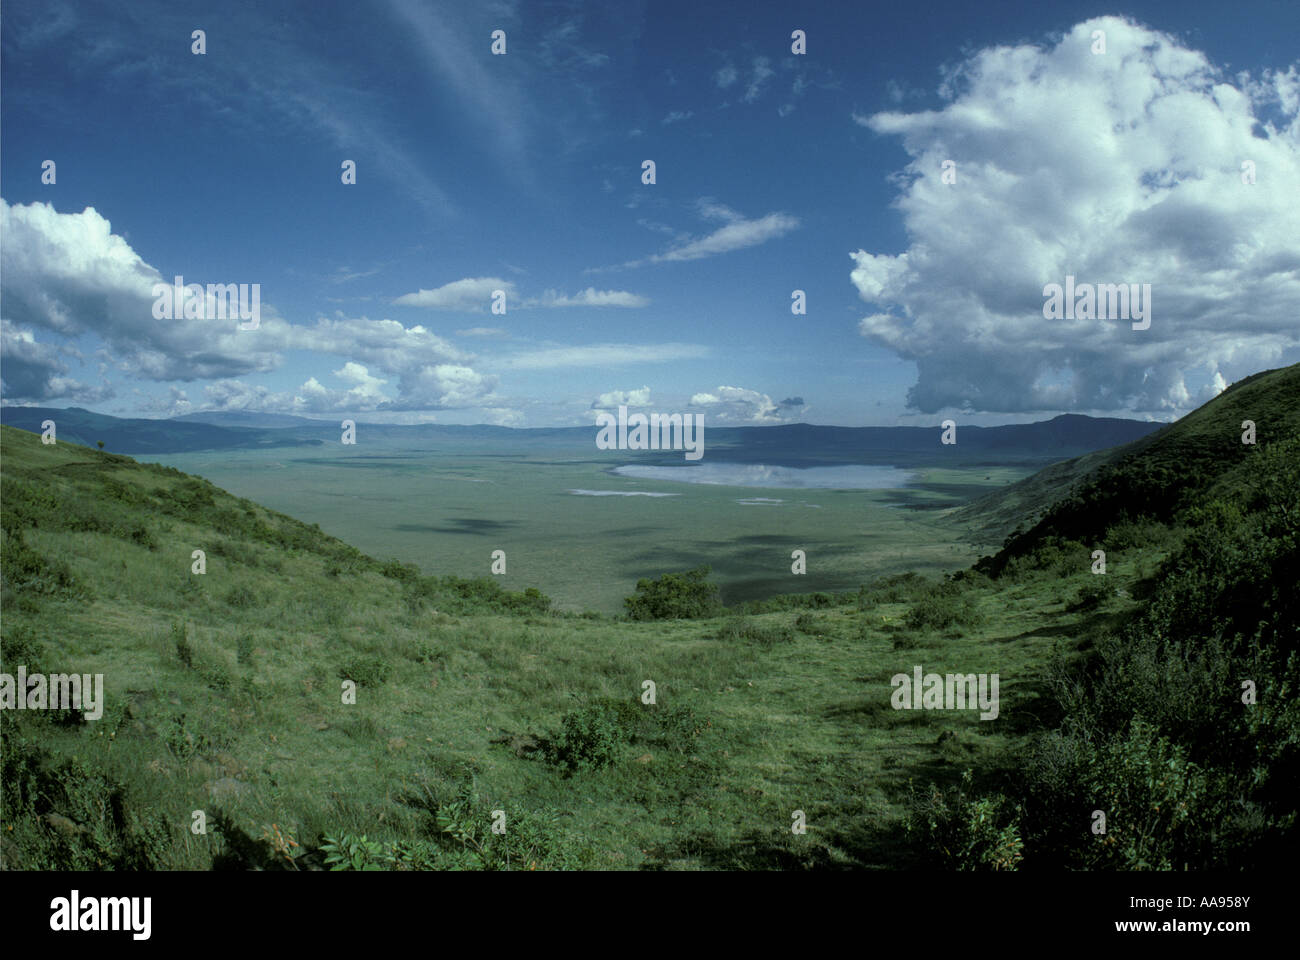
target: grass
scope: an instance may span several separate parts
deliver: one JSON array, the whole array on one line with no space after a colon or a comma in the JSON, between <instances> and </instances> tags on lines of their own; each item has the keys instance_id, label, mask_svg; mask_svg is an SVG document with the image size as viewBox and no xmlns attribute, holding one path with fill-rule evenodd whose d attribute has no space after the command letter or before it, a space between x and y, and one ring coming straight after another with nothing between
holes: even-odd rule
<instances>
[{"instance_id":1,"label":"grass","mask_svg":"<svg viewBox=\"0 0 1300 960\"><path fill-rule=\"evenodd\" d=\"M170 469L63 443L44 447L37 436L2 427L4 670L21 658L52 672L103 673L108 703L98 722L39 711L0 711L3 757L0 861L8 868L206 869L221 866L304 869L372 862L392 868L486 867L516 869L904 868L932 865L937 841L987 868L1013 866L1036 855L1011 820L1028 800L1024 756L1041 746L1061 725L1064 711L1110 710L1096 763L1140 778L1152 763L1171 765L1198 798L1217 789L1195 742L1178 743L1177 718L1166 702L1110 684L1088 700L1059 696L1063 679L1087 663L1121 663L1123 630L1153 610L1174 626L1204 571L1197 558L1212 548L1211 526L1171 528L1137 516L1111 523L1105 578L1090 574L1090 545L1064 543L1024 552L991 578L969 571L943 579L907 574L865 578L855 589L753 598L697 619L639 621L557 609L538 591L504 590L497 580L425 575L406 563L376 560L309 526ZM974 711L890 710L891 677L920 666L928 673L998 673L1000 719L983 723ZM1151 671L1162 651L1134 633L1142 657L1122 669ZM500 810L519 833L492 834L484 824ZM1260 673L1261 689L1275 696L1292 681ZM1154 715L1159 727L1127 725L1125 709ZM1159 847L1136 845L1125 856L1139 865ZM1216 507L1205 524L1233 522L1231 507ZM1206 683L1205 677L1170 673L1161 683ZM1230 556L1258 583L1252 554ZM193 574L193 550L206 551L206 573ZM795 810L805 812L807 833L790 832ZM1283 733L1290 714L1265 714ZM1167 579L1191 594L1160 594ZM645 680L654 682L655 702L642 702ZM210 829L193 833L196 811Z\"/></svg>"},{"instance_id":2,"label":"grass","mask_svg":"<svg viewBox=\"0 0 1300 960\"><path fill-rule=\"evenodd\" d=\"M895 838L910 777L954 778L962 765L985 767L1010 741L969 715L888 712L889 677L920 662L929 670L1002 671L1005 715L1033 709L1050 638L1028 635L1044 616L1077 623L1037 591L996 606L977 591L971 602L988 609L996 647L971 636L917 628L901 651L893 641L920 591L912 581L862 608L856 591L831 600L810 618L796 609L648 623L529 610L492 609L493 593L441 590L440 582L360 557L324 535L208 487L127 460L65 445L43 449L35 437L4 428L6 510L11 479L41 486L51 503L21 535L41 557L63 559L84 598L33 598L9 589L3 635L34 635L50 665L105 675L109 708L102 722L67 728L30 714L5 713L5 722L56 757L78 756L121 788L130 808L166 822L153 864L170 868L207 868L240 844L215 831L195 837L175 811L201 810L256 839L273 824L312 855L328 832L415 842L432 830L412 796L470 788L485 801L508 811L558 810L565 831L591 841L595 867L697 868L801 862L882 867L907 862ZM667 749L645 739L620 741L608 767L567 776L510 744L544 740L567 714L606 697L639 712L689 710L703 725L689 752ZM56 799L39 799L5 840L8 865L41 865L46 814L69 816ZM92 504L102 491L147 528L152 545L138 542L129 529L68 529L66 502ZM156 507L179 487L205 506L190 520ZM792 810L808 813L809 833L796 839L788 830ZM342 703L342 676L357 680L355 705ZM207 548L207 573L193 575L191 552ZM656 705L638 700L645 679L657 684ZM961 751L935 747L943 731L951 732ZM228 518L248 508L252 513L240 528ZM351 572L331 569L348 558Z\"/></svg>"}]
</instances>

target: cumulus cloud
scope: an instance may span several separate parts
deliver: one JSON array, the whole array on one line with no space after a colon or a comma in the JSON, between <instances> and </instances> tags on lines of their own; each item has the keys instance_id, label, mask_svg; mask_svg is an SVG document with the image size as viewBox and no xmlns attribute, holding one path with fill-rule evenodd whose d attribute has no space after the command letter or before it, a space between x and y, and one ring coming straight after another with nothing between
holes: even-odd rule
<instances>
[{"instance_id":1,"label":"cumulus cloud","mask_svg":"<svg viewBox=\"0 0 1300 960\"><path fill-rule=\"evenodd\" d=\"M218 388L214 403L264 403L259 409L275 410L269 392L243 386L239 376L276 370L289 350L332 355L347 361L336 375L350 385L332 392L313 378L288 400L295 409L335 409L339 403L357 402L361 408L401 410L475 405L491 396L497 379L479 374L467 365L473 358L418 324L409 328L393 320L337 315L301 325L288 324L263 297L260 324L256 330L240 330L236 321L190 318L159 320L153 316L153 284L172 282L140 257L93 207L76 214L59 214L50 204L9 205L0 197L0 231L6 239L0 254L0 297L5 399L33 401L64 399L91 402L114 395L111 385L90 386L68 378L64 357L76 355L67 341L90 334L104 342L99 354L107 366L136 379L159 381L213 380L241 384L237 390ZM383 393L380 386L396 379L396 397Z\"/></svg>"},{"instance_id":2,"label":"cumulus cloud","mask_svg":"<svg viewBox=\"0 0 1300 960\"><path fill-rule=\"evenodd\" d=\"M11 206L0 197L0 231L6 239L0 254L0 296L4 319L12 324L12 336L25 339L39 331L69 340L94 333L107 345L118 369L145 379L166 380L214 377L269 370L278 365L287 327L271 307L263 304L261 327L256 331L240 331L236 322L191 318L158 321L153 316L153 284L173 282L141 259L124 239L112 233L111 223L90 206L77 214L61 214L46 202ZM13 342L15 362L27 370L5 376L15 381L27 377L22 396L42 399L68 395L72 383L59 376L61 369L45 361L46 378L33 383L33 348Z\"/></svg>"},{"instance_id":3,"label":"cumulus cloud","mask_svg":"<svg viewBox=\"0 0 1300 960\"><path fill-rule=\"evenodd\" d=\"M453 364L423 365L402 375L397 398L391 397L382 389L388 381L372 375L364 365L350 362L332 373L347 385L343 387L330 387L313 376L292 391L274 391L262 385L252 385L233 379L219 380L205 386L202 408L206 410L289 413L298 415L372 412L393 413L438 409L462 409L476 407L495 399L492 393L497 378L483 376L470 368Z\"/></svg>"},{"instance_id":4,"label":"cumulus cloud","mask_svg":"<svg viewBox=\"0 0 1300 960\"><path fill-rule=\"evenodd\" d=\"M643 386L642 388L626 391L615 390L602 394L592 402L590 409L614 409L620 406L637 407L642 407L650 405L650 390L648 386Z\"/></svg>"},{"instance_id":5,"label":"cumulus cloud","mask_svg":"<svg viewBox=\"0 0 1300 960\"><path fill-rule=\"evenodd\" d=\"M887 112L854 119L880 134L898 136L912 159L897 183L910 248L898 255L854 252L851 280L874 311L860 322L860 333L917 364L919 378L908 394L909 405L926 413L952 406L1007 413L1059 409L1124 410L1155 415L1177 413L1212 396L1227 381L1274 363L1300 345L1300 211L1294 188L1300 180L1300 85L1296 67L1232 83L1202 55L1169 36L1123 19L1105 16L1079 24L1051 45L986 48L950 70L940 91L949 101L942 109L913 113ZM1064 283L1068 273L1079 283L1152 284L1151 328L1135 331L1127 320L1045 320L1043 286ZM1106 31L1106 53L1091 53L1093 30ZM956 183L943 183L940 175L945 161L955 162ZM1243 184L1242 162L1253 162L1258 181Z\"/></svg>"},{"instance_id":6,"label":"cumulus cloud","mask_svg":"<svg viewBox=\"0 0 1300 960\"><path fill-rule=\"evenodd\" d=\"M671 111L661 120L662 125L671 125L671 124L684 121L693 117L694 115L693 111Z\"/></svg>"},{"instance_id":7,"label":"cumulus cloud","mask_svg":"<svg viewBox=\"0 0 1300 960\"><path fill-rule=\"evenodd\" d=\"M64 376L69 368L63 358L71 351L48 343L37 341L32 330L20 328L6 318L0 318L0 355L5 360L0 375L0 395L7 400L17 399L30 402L42 402L56 399L83 402L95 402L112 397L115 391L107 384L93 386Z\"/></svg>"},{"instance_id":8,"label":"cumulus cloud","mask_svg":"<svg viewBox=\"0 0 1300 960\"><path fill-rule=\"evenodd\" d=\"M712 391L693 394L688 406L704 408L710 420L723 422L753 424L771 424L784 422L787 418L782 412L780 405L774 403L769 396L750 389L728 386L719 386Z\"/></svg>"}]
</instances>

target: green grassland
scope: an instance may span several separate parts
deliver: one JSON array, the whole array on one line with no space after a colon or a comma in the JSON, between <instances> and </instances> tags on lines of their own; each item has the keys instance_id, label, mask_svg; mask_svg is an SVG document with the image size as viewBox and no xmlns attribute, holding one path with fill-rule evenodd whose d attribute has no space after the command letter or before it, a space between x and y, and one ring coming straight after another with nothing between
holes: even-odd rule
<instances>
[{"instance_id":1,"label":"green grassland","mask_svg":"<svg viewBox=\"0 0 1300 960\"><path fill-rule=\"evenodd\" d=\"M639 578L709 562L728 603L795 591L846 591L877 577L914 570L932 576L971 564L981 551L961 527L941 522L943 511L1028 474L1026 467L921 469L915 483L896 490L844 490L748 488L633 479L607 472L624 461L595 458L590 445L547 444L503 454L499 443L448 441L433 449L413 450L362 437L358 446L331 445L309 451L277 450L179 454L152 458L206 478L222 488L300 518L371 555L413 563L432 575L488 576L493 550L505 550L508 559L502 585L518 590L532 585L553 598L560 609L617 614ZM666 496L587 496L570 493L572 489L670 494ZM803 548L809 559L806 575L791 574L791 552ZM782 501L778 504L745 502L757 497Z\"/></svg>"},{"instance_id":2,"label":"green grassland","mask_svg":"<svg viewBox=\"0 0 1300 960\"><path fill-rule=\"evenodd\" d=\"M607 513L576 529L558 487L609 488L617 479L590 462L554 463L545 483L504 462L492 473L482 450L409 464L299 464L284 480L228 460L259 502L161 466L1 427L3 668L104 674L107 704L101 720L42 710L0 711L0 863L9 869L1133 869L1252 865L1295 855L1300 682L1295 586L1300 515L1296 370L1276 371L1228 393L1186 420L1215 453L1180 471L1176 495L1144 496L1200 448L1176 428L1108 458L1134 500L1120 510L1095 473L1082 473L1053 506L972 570L971 546L954 553L947 578L860 566L842 590L813 579L819 557L867 556L857 541L877 531L875 554L912 540L934 569L959 536L944 525L954 491L920 489L940 510L904 510L864 492L799 514L839 518L793 539L788 526L761 527L760 506L724 523L715 518L734 489L706 489L701 498L589 498ZM602 605L599 592L557 607L537 589L545 570L596 554L626 596L655 588L640 579L746 549L774 552L768 590L738 591L723 581L722 608L701 592L701 608L673 620L574 611ZM1001 679L999 719L982 722L975 711L890 709L890 677L921 665L927 673L997 673ZM410 504L406 522L455 544L448 564L345 542L350 497L393 497ZM510 553L510 577L481 577L500 542L447 520L474 518L472 498L496 486L490 517L500 523L554 516L557 552ZM659 542L645 512L669 504L698 511L701 532ZM1220 431L1239 437L1240 409L1252 406L1261 425L1259 447L1216 443ZM971 477L931 475L934 485L1015 479L989 468ZM277 496L294 496L318 528L276 511ZM789 549L810 551L808 579L789 575ZM1240 703L1241 678L1259 691L1252 709ZM1103 546L1104 577L1090 573L1091 550ZM1110 817L1106 836L1092 832L1094 809ZM826 491L755 491L792 500ZM206 551L206 574L191 572L195 549ZM609 530L626 527L621 547L607 545ZM653 704L641 700L645 680L656 686Z\"/></svg>"}]
</instances>

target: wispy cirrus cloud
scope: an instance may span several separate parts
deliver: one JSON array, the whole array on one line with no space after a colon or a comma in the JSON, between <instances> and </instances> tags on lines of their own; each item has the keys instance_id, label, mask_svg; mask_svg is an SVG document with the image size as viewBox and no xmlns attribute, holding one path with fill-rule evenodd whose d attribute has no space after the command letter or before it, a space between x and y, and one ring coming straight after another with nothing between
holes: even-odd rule
<instances>
[{"instance_id":1,"label":"wispy cirrus cloud","mask_svg":"<svg viewBox=\"0 0 1300 960\"><path fill-rule=\"evenodd\" d=\"M706 236L683 244L649 258L649 262L667 262L697 260L755 246L782 236L798 227L800 223L797 217L777 212L755 219L736 219Z\"/></svg>"},{"instance_id":2,"label":"wispy cirrus cloud","mask_svg":"<svg viewBox=\"0 0 1300 960\"><path fill-rule=\"evenodd\" d=\"M758 218L750 219L711 198L702 198L696 202L697 213L702 219L726 221L724 225L704 236L692 238L689 234L682 235L666 251L614 267L589 268L585 273L599 273L614 270L635 268L650 263L693 261L759 245L787 234L800 226L800 218L781 212L774 212ZM670 228L638 219L639 224L645 225L662 232L672 232Z\"/></svg>"}]
</instances>

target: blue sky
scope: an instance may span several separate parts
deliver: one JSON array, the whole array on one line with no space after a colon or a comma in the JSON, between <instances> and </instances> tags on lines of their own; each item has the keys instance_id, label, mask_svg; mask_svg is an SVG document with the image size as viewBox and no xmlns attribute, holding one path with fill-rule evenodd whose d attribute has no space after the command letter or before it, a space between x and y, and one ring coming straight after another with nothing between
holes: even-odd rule
<instances>
[{"instance_id":1,"label":"blue sky","mask_svg":"<svg viewBox=\"0 0 1300 960\"><path fill-rule=\"evenodd\" d=\"M954 412L975 423L1033 420L1068 411L1165 419L1186 411L1242 375L1300 360L1300 124L1300 4L1279 3L981 4L557 3L70 3L11 0L4 5L0 161L4 402L80 406L128 417L239 409L374 421L578 425L622 401L647 410L704 412L711 423L928 424ZM1092 282L1153 284L1151 329L1110 320L1045 321L1041 286L1072 273ZM193 283L260 283L262 321L255 331L221 320L154 320L150 284L179 275ZM793 290L806 291L807 315L791 314ZM807 54L792 54L792 30L805 30ZM506 314L489 311L494 289L506 291ZM206 54L191 53L192 30L205 30ZM341 183L342 161L356 161L356 184ZM496 29L506 31L506 55L490 53ZM656 184L642 184L642 161L656 162ZM41 183L43 161L56 161L56 183ZM1089 50L1095 29L1106 32L1108 51ZM953 159L956 182L939 180L942 160ZM1241 162L1255 163L1256 182L1242 183Z\"/></svg>"}]
</instances>

